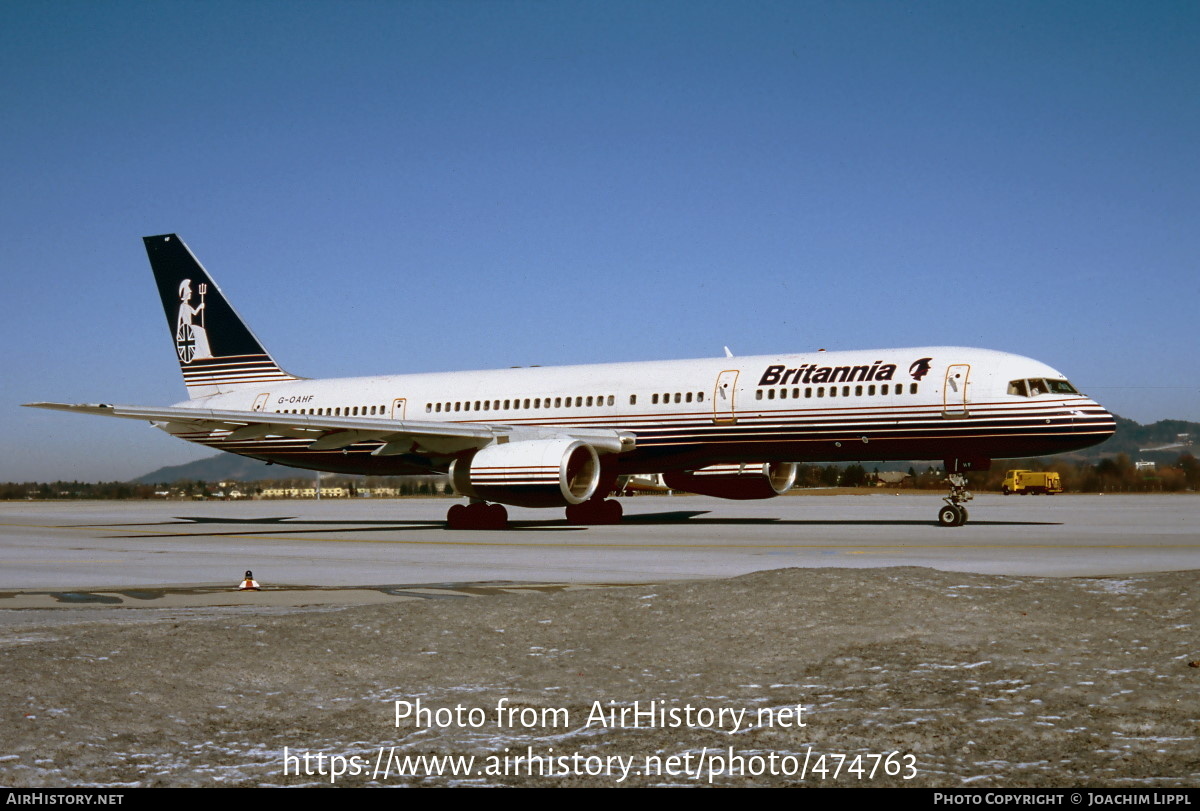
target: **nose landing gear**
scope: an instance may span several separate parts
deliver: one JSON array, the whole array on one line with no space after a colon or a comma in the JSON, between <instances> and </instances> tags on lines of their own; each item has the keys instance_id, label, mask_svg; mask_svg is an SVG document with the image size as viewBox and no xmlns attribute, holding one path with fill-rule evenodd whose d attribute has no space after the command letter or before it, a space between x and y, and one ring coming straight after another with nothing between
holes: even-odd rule
<instances>
[{"instance_id":1,"label":"nose landing gear","mask_svg":"<svg viewBox=\"0 0 1200 811\"><path fill-rule=\"evenodd\" d=\"M973 499L973 494L967 490L965 470L986 470L990 468L990 460L980 459L946 459L945 466L951 493L943 499L947 504L939 509L938 522L942 527L963 526L968 521L968 513L963 504Z\"/></svg>"}]
</instances>

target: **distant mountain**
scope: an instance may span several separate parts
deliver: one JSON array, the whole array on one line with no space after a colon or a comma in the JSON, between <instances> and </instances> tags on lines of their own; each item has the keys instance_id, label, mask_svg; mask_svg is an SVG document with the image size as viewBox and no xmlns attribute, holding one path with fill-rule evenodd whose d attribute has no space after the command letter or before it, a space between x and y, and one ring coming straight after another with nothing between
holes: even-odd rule
<instances>
[{"instance_id":1,"label":"distant mountain","mask_svg":"<svg viewBox=\"0 0 1200 811\"><path fill-rule=\"evenodd\" d=\"M313 472L276 464L270 465L260 461L228 453L220 453L212 457L181 465L163 467L133 480L134 484L174 483L180 481L204 481L208 482L230 480L245 482L296 477L301 475L314 476Z\"/></svg>"},{"instance_id":2,"label":"distant mountain","mask_svg":"<svg viewBox=\"0 0 1200 811\"><path fill-rule=\"evenodd\" d=\"M1178 420L1162 420L1149 425L1145 425L1117 416L1117 430L1113 437L1100 445L1078 452L1077 456L1092 459L1124 453L1132 459L1156 457L1163 453L1172 460L1187 451L1195 455L1200 454L1200 423ZM1192 445L1181 445L1181 435L1186 435Z\"/></svg>"},{"instance_id":3,"label":"distant mountain","mask_svg":"<svg viewBox=\"0 0 1200 811\"><path fill-rule=\"evenodd\" d=\"M1144 426L1131 420L1116 417L1117 430L1114 436L1100 445L1070 454L1076 458L1094 460L1123 453L1132 458L1158 458L1163 454L1165 459L1173 460L1185 451L1200 455L1200 423L1177 420L1163 420ZM272 465L227 453L220 453L212 457L183 465L164 467L136 479L131 482L141 484L172 483L180 480L207 481L235 480L243 482L290 478L300 475L312 476L314 472L276 464ZM1178 447L1179 434L1187 434L1195 444L1190 447ZM1164 448L1164 450L1142 452L1143 448ZM905 463L890 463L888 467L909 465Z\"/></svg>"}]
</instances>

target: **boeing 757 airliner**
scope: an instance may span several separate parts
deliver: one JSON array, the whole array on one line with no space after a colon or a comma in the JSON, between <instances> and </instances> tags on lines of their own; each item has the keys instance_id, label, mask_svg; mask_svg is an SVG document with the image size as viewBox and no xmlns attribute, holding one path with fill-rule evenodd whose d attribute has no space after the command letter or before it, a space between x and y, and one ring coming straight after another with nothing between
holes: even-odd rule
<instances>
[{"instance_id":1,"label":"boeing 757 airliner","mask_svg":"<svg viewBox=\"0 0 1200 811\"><path fill-rule=\"evenodd\" d=\"M508 519L504 505L564 508L572 524L617 523L623 515L619 501L608 498L628 475L658 473L669 488L730 499L770 498L790 489L800 462L940 460L945 464L951 489L937 518L942 525L957 526L967 521L965 471L987 469L992 459L1037 456L1085 448L1103 441L1115 431L1114 418L1052 367L1025 357L996 351L950 346L872 350L311 380L284 372L243 322L190 250L175 234L144 238L190 400L169 407L43 403L31 406L148 421L175 437L249 457L312 470L384 475L448 473L455 489L469 501L449 508L449 528L504 528Z\"/></svg>"}]
</instances>

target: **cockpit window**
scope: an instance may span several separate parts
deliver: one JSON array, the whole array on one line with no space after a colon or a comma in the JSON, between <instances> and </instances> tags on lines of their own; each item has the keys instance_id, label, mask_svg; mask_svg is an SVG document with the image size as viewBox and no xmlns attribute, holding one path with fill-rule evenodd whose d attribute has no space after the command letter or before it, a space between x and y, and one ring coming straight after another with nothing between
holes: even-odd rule
<instances>
[{"instance_id":1,"label":"cockpit window","mask_svg":"<svg viewBox=\"0 0 1200 811\"><path fill-rule=\"evenodd\" d=\"M1059 380L1049 379L1045 381L1048 387L1050 392L1057 394L1079 394L1078 390L1065 380Z\"/></svg>"},{"instance_id":2,"label":"cockpit window","mask_svg":"<svg viewBox=\"0 0 1200 811\"><path fill-rule=\"evenodd\" d=\"M1066 380L1046 379L1011 380L1008 386L1008 394L1025 397L1034 397L1048 393L1055 394L1079 394L1078 390Z\"/></svg>"}]
</instances>

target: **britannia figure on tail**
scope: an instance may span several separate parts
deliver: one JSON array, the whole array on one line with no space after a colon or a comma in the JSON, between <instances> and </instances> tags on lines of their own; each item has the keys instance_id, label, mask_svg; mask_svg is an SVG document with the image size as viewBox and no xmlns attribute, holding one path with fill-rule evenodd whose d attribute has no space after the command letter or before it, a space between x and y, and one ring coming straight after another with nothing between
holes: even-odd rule
<instances>
[{"instance_id":1,"label":"britannia figure on tail","mask_svg":"<svg viewBox=\"0 0 1200 811\"><path fill-rule=\"evenodd\" d=\"M205 296L208 286L202 282L199 286L200 304L195 307L191 306L192 292L191 279L184 279L179 288L180 305L178 312L175 335L178 356L184 364L194 361L213 358L204 324ZM200 324L193 323L193 317L199 315Z\"/></svg>"}]
</instances>

